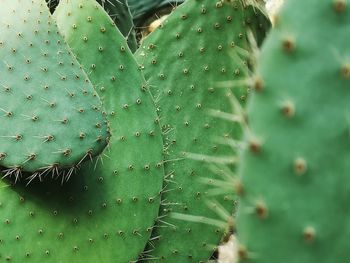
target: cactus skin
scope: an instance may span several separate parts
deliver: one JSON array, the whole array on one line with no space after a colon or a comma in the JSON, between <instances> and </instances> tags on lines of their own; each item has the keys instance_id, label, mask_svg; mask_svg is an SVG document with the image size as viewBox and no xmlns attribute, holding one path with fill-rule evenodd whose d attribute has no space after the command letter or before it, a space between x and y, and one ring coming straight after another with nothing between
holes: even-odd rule
<instances>
[{"instance_id":1,"label":"cactus skin","mask_svg":"<svg viewBox=\"0 0 350 263\"><path fill-rule=\"evenodd\" d=\"M241 170L242 183L245 190L240 203L237 221L238 232L241 245L239 253L243 262L266 263L277 263L342 262L350 257L348 238L350 234L348 204L350 193L349 177L350 167L349 113L350 85L349 43L347 38L350 34L350 12L349 0L321 1L313 0L307 1L295 0L286 2L277 20L276 28L272 31L264 45L259 61L257 74L261 79L257 84L258 90L252 98L248 113L251 135L246 137L250 147L244 152Z\"/></svg>"},{"instance_id":2,"label":"cactus skin","mask_svg":"<svg viewBox=\"0 0 350 263\"><path fill-rule=\"evenodd\" d=\"M133 21L128 4L128 0L97 0L103 7L116 24L121 33L127 38L128 45L132 52L135 52L137 48L137 44Z\"/></svg>"},{"instance_id":3,"label":"cactus skin","mask_svg":"<svg viewBox=\"0 0 350 263\"><path fill-rule=\"evenodd\" d=\"M127 39L129 47L133 53L137 48L136 34L135 33L132 15L131 15L127 0L95 0L100 4L101 4L106 11L110 16L116 24L118 28L121 32ZM56 10L58 3L59 5L59 0L46 0L52 14Z\"/></svg>"},{"instance_id":4,"label":"cactus skin","mask_svg":"<svg viewBox=\"0 0 350 263\"><path fill-rule=\"evenodd\" d=\"M149 172L144 174L143 186L139 177L134 178L134 174L126 169L120 171L120 175L114 175L112 170L119 167L114 161L100 165L94 171L94 164L83 163L83 170L62 186L53 181L37 182L32 183L30 189L19 183L13 187L2 181L0 183L0 197L1 209L0 220L3 225L0 230L0 260L17 263L30 262L38 263L43 262L53 263L62 262L86 263L107 262L134 262L146 243L154 223L152 219L157 213L159 205L156 186L145 186L145 180L149 183L154 183L152 171L154 167ZM110 157L115 158L113 152ZM152 202L147 198L154 198Z\"/></svg>"},{"instance_id":5,"label":"cactus skin","mask_svg":"<svg viewBox=\"0 0 350 263\"><path fill-rule=\"evenodd\" d=\"M77 56L82 59L82 65L87 68L94 62L96 66L89 76L103 99L112 135L109 146L97 163L84 163L78 174L61 187L49 181L33 185L30 189L17 185L11 188L3 181L0 185L0 221L6 225L0 229L0 260L7 259L17 263L30 262L46 262L50 263L65 262L83 263L110 262L135 262L142 251L151 233L159 208L160 200L159 193L161 189L164 171L161 163L162 155L162 141L160 127L154 122L156 114L153 102L148 92L141 89L144 80L123 36L117 30L108 16L93 0L75 1L62 1L57 10L58 24ZM80 32L87 36L89 41L85 43ZM78 34L77 43L70 39ZM77 21L75 30L72 26L73 20ZM115 74L116 79L113 83L110 77ZM124 65L124 70L120 70L119 65Z\"/></svg>"},{"instance_id":6,"label":"cactus skin","mask_svg":"<svg viewBox=\"0 0 350 263\"><path fill-rule=\"evenodd\" d=\"M102 113L100 100L79 64L71 54L61 35L56 34L57 28L54 22L49 16L49 12L44 1L37 0L33 1L4 0L0 12L0 54L2 61L0 68L0 83L1 87L0 106L1 110L0 143L0 165L10 169L7 174L15 173L17 178L22 171L32 172L36 175L41 172L63 168L73 167L84 159L87 155L94 156L100 153L107 146L108 131L105 118Z\"/></svg>"},{"instance_id":7,"label":"cactus skin","mask_svg":"<svg viewBox=\"0 0 350 263\"><path fill-rule=\"evenodd\" d=\"M128 262L136 259L143 250L149 238L159 210L160 200L159 194L162 188L164 172L162 157L162 151L163 143L155 106L150 93L146 88L146 83L132 54L129 49L125 40L101 6L92 0L73 1L62 1L55 12L59 29L83 66L87 70L95 63L95 69L90 71L89 77L94 85L102 100L106 109L111 131L110 149L106 149L105 157L93 173L97 175L103 175L107 178L111 177L111 183L115 186L111 199L123 199L124 210L114 218L115 224L111 229L122 229L129 237L129 242L125 242L121 237L109 253L119 260L117 262ZM81 171L88 173L91 168L87 167ZM77 24L77 29L72 28L72 24ZM133 234L134 230L140 231Z\"/></svg>"},{"instance_id":8,"label":"cactus skin","mask_svg":"<svg viewBox=\"0 0 350 263\"><path fill-rule=\"evenodd\" d=\"M162 196L165 204L160 211L161 222L162 227L157 228L152 237L159 237L159 242L155 241L151 257L163 262L192 262L207 261L213 250L212 245L218 244L224 230L215 226L175 219L171 212L204 217L204 221L210 223L205 218L221 219L212 207L208 207L206 201L209 193L214 187L211 182L222 177L208 169L209 164L186 158L188 153L199 154L199 159L213 156L223 163L227 162L233 168L231 157L232 148L221 141L228 142L232 139L239 140L241 133L240 125L231 123L210 114L210 109L225 112L233 112L228 98L233 92L244 102L247 91L245 85L231 89L218 87L220 82L244 79L248 77L247 61L237 54L244 49L250 50L245 33L247 29L244 22L254 13L251 7L243 9L240 1L226 2L206 0L200 1L188 0L174 11L160 28L147 37L136 54L138 60L144 69L145 75L158 106L161 124L163 128L165 147L165 167L167 187ZM233 196L221 194L217 196L218 202L229 211L233 211ZM206 184L199 182L202 177L208 178ZM206 161L212 161L210 157ZM254 20L255 15L250 19Z\"/></svg>"}]
</instances>

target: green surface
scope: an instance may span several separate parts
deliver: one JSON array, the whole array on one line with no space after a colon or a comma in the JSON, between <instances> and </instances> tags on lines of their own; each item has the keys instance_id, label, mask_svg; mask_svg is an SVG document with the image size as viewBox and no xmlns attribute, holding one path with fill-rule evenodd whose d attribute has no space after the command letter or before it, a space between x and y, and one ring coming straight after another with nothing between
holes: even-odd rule
<instances>
[{"instance_id":1,"label":"green surface","mask_svg":"<svg viewBox=\"0 0 350 263\"><path fill-rule=\"evenodd\" d=\"M125 262L136 259L145 246L149 238L153 224L158 214L160 200L158 195L161 190L164 172L162 160L162 136L154 103L148 90L144 79L132 54L128 48L125 40L112 21L99 5L93 1L72 1L62 2L55 13L59 29L85 69L91 69L89 76L102 99L107 112L112 134L110 148L106 150L105 156L97 174L117 175L116 187L115 191L122 199L131 200L136 197L138 205L134 209L131 205L128 212L119 219L122 225L127 226L130 234L134 229L140 229L140 233L132 245L122 242L115 244L116 252L110 251L111 254L117 253L119 262ZM77 25L76 29L72 28L73 24ZM134 220L138 223L135 228Z\"/></svg>"},{"instance_id":2,"label":"green surface","mask_svg":"<svg viewBox=\"0 0 350 263\"><path fill-rule=\"evenodd\" d=\"M87 157L99 154L106 147L108 134L107 130L106 119L103 115L101 102L94 90L92 85L76 60L70 53L68 46L64 43L63 39L57 32L57 28L49 13L44 1L14 1L4 0L0 12L0 54L2 62L0 66L0 109L1 113L0 140L0 165L9 168L6 175L15 174L17 180L21 171L46 173L61 168L68 168L73 167Z\"/></svg>"},{"instance_id":3,"label":"green surface","mask_svg":"<svg viewBox=\"0 0 350 263\"><path fill-rule=\"evenodd\" d=\"M137 48L137 44L132 16L129 9L127 0L97 0L104 8L116 24L121 33L126 37L127 37L127 41L130 48L132 52L135 52Z\"/></svg>"},{"instance_id":4,"label":"green surface","mask_svg":"<svg viewBox=\"0 0 350 263\"><path fill-rule=\"evenodd\" d=\"M155 122L156 116L154 105L148 92L142 88L144 81L123 36L119 33L106 13L93 1L62 1L57 13L60 28L75 53L89 73L89 76L103 100L112 135L109 146L99 158L90 163L85 163L79 173L62 186L53 182L33 183L29 189L19 184L12 188L5 182L1 182L0 191L0 220L3 224L0 230L0 261L7 262L61 263L70 262L78 263L115 262L120 263L135 262L149 239L159 208L160 199L159 194L164 173L162 163L162 140L159 125ZM87 36L89 41L85 43L81 36ZM93 63L95 71L89 68Z\"/></svg>"},{"instance_id":5,"label":"green surface","mask_svg":"<svg viewBox=\"0 0 350 263\"><path fill-rule=\"evenodd\" d=\"M251 135L246 137L248 141L257 151L246 150L243 155L243 163L241 169L243 186L245 190L240 203L237 225L238 236L242 247L240 251L242 262L267 263L331 263L346 262L350 255L348 238L350 234L348 201L350 196L349 174L350 164L349 116L350 112L350 68L349 64L350 48L348 38L350 31L350 13L348 1L307 1L295 0L286 2L278 18L276 27L266 41L261 54L257 73L261 78L264 85L262 90L254 95L248 112Z\"/></svg>"},{"instance_id":6,"label":"green surface","mask_svg":"<svg viewBox=\"0 0 350 263\"><path fill-rule=\"evenodd\" d=\"M102 5L105 10L116 24L118 28L121 32L127 39L130 49L134 52L137 48L137 44L136 40L134 27L133 22L133 18L131 14L129 9L127 0L97 0L98 3ZM53 14L60 0L46 0L51 11Z\"/></svg>"},{"instance_id":7,"label":"green surface","mask_svg":"<svg viewBox=\"0 0 350 263\"><path fill-rule=\"evenodd\" d=\"M246 31L249 20L255 26L255 14L251 6L243 9L240 1L226 2L200 1L188 0L171 14L164 24L145 39L136 55L142 67L149 86L158 106L160 119L164 134L165 172L165 190L162 195L163 205L160 211L159 226L153 234L154 241L148 256L155 262L197 262L207 260L222 237L224 229L220 224L212 225L211 218L216 222L222 220L218 212L220 206L232 212L234 200L233 194L220 194L214 197L210 193L218 190L214 183L223 176L210 169L211 163L222 165L226 164L233 170L236 158L232 156L232 148L228 145L231 139L239 140L241 135L240 125L229 122L215 115L235 113L229 98L234 93L243 105L247 94L247 86L239 85L234 88L229 84L227 89L222 87L223 82L245 80L249 75L247 55L249 48ZM206 203L217 199L218 207ZM180 214L188 220L174 219Z\"/></svg>"}]
</instances>

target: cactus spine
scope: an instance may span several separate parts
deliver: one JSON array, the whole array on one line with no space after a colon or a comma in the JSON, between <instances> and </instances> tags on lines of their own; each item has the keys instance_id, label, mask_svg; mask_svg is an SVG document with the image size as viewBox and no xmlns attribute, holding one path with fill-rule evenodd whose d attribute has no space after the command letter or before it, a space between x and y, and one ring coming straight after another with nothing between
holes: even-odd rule
<instances>
[{"instance_id":1,"label":"cactus spine","mask_svg":"<svg viewBox=\"0 0 350 263\"><path fill-rule=\"evenodd\" d=\"M24 171L33 173L33 177L55 171L61 168L73 168L84 159L98 155L106 147L108 135L106 120L102 113L102 107L101 102L92 85L76 60L71 54L69 49L58 32L54 22L50 16L44 1L10 1L4 0L0 13L0 55L2 59L0 80L1 90L0 102L1 106L0 147L0 165L8 168L6 175L16 174L16 180L20 173Z\"/></svg>"},{"instance_id":2,"label":"cactus spine","mask_svg":"<svg viewBox=\"0 0 350 263\"><path fill-rule=\"evenodd\" d=\"M210 226L211 219L221 220L217 213L217 206L212 203L208 207L207 200L212 198L209 191L213 190L213 182L220 179L219 175L210 170L208 162L215 160L217 165L228 164L233 170L235 159L230 159L232 148L226 144L233 139L239 139L241 134L239 124L233 124L217 117L222 112L232 112L230 97L233 93L244 104L247 93L246 85L240 85L232 89L220 87L222 83L233 79L238 82L247 78L249 73L248 65L249 61L245 55L250 48L247 38L248 20L254 24L255 14L252 6L243 4L239 1L200 1L188 0L174 11L159 29L146 38L136 54L158 107L165 145L165 190L162 196L164 205L160 211L161 221L157 222L163 227L157 228L153 236L159 238L159 242L155 241L151 257L163 262L195 262L207 260L215 248L210 244L217 244L222 236L227 224ZM221 206L232 212L234 202L232 195L220 194L215 198ZM180 213L187 218L197 218L201 223L175 219ZM205 183L200 182L205 176Z\"/></svg>"},{"instance_id":3,"label":"cactus spine","mask_svg":"<svg viewBox=\"0 0 350 263\"><path fill-rule=\"evenodd\" d=\"M156 121L157 117L152 99L148 92L144 87L144 81L125 39L115 27L113 22L98 4L91 0L85 1L62 1L56 11L59 27L84 68L89 72L89 77L101 97L111 132L110 143L101 156L89 163L84 163L79 171L63 186L48 180L42 183L33 183L27 189L21 184L11 185L7 182L1 182L0 199L0 220L5 226L0 229L0 259L12 262L46 262L50 263L65 262L83 263L110 262L136 262L139 255L143 250L150 236L159 208L163 176L162 155L162 141L160 128ZM79 53L88 50L87 54Z\"/></svg>"}]
</instances>

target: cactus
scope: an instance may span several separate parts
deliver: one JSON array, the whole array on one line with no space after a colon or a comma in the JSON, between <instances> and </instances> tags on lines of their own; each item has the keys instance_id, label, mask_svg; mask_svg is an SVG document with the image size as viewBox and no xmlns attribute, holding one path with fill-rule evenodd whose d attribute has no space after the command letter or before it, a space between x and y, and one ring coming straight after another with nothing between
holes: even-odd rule
<instances>
[{"instance_id":1,"label":"cactus","mask_svg":"<svg viewBox=\"0 0 350 263\"><path fill-rule=\"evenodd\" d=\"M106 11L114 21L121 32L127 39L129 47L133 52L136 51L137 47L136 37L131 13L128 4L128 0L96 0ZM59 3L59 0L46 0L52 14L53 14Z\"/></svg>"},{"instance_id":2,"label":"cactus","mask_svg":"<svg viewBox=\"0 0 350 263\"><path fill-rule=\"evenodd\" d=\"M104 149L107 143L108 132L105 118L102 113L100 100L89 81L60 35L56 33L57 29L54 22L49 15L45 2L39 1L14 1L4 0L0 13L0 55L2 59L0 81L1 89L0 104L1 116L0 139L0 165L7 168L5 176L14 174L17 180L23 171L31 172L33 177L50 172L54 172L61 168L75 168L83 159L97 155Z\"/></svg>"},{"instance_id":3,"label":"cactus","mask_svg":"<svg viewBox=\"0 0 350 263\"><path fill-rule=\"evenodd\" d=\"M139 203L136 211L130 208L123 218L125 224L132 219L133 215L139 214L138 226L128 226L131 232L135 229L140 229L140 236L138 242L132 243L133 249L128 248L128 243L118 245L124 253L124 259L135 259L135 251L141 253L150 235L153 224L157 216L160 202L159 195L162 185L164 171L162 160L162 138L154 103L148 90L144 79L138 68L137 64L120 33L99 5L91 1L72 1L62 2L56 12L56 16L59 28L66 40L85 68L90 68L92 64L96 64L95 70L91 71L89 75L103 101L109 117L112 135L111 143L112 149L107 154L112 160L112 166L108 169L110 174L118 172L120 188L117 192L122 199L131 199ZM102 173L108 166L105 160L101 168ZM71 24L77 24L77 29L72 28ZM66 16L70 12L75 15ZM86 50L91 50L87 55ZM132 191L127 186L131 185Z\"/></svg>"},{"instance_id":4,"label":"cactus","mask_svg":"<svg viewBox=\"0 0 350 263\"><path fill-rule=\"evenodd\" d=\"M92 163L84 163L76 176L61 187L50 181L35 183L28 189L19 184L13 187L1 181L0 200L0 221L6 225L0 229L0 259L12 262L72 262L76 263L115 262L137 262L138 254L142 252L149 237L159 209L160 199L159 194L164 173L162 163L162 139L153 102L149 93L143 86L144 80L123 36L115 27L113 22L98 4L92 0L62 1L56 11L59 27L65 38L87 71L92 82L103 101L111 131L111 141L103 154Z\"/></svg>"},{"instance_id":5,"label":"cactus","mask_svg":"<svg viewBox=\"0 0 350 263\"><path fill-rule=\"evenodd\" d=\"M121 33L127 38L128 44L132 52L135 52L137 48L136 35L135 36L134 26L127 0L97 0L103 7L107 12L116 24Z\"/></svg>"},{"instance_id":6,"label":"cactus","mask_svg":"<svg viewBox=\"0 0 350 263\"><path fill-rule=\"evenodd\" d=\"M32 182L30 189L26 188L20 183L13 187L4 182L0 183L1 222L5 225L0 229L0 259L20 263L28 261L53 263L62 262L88 263L103 262L136 262L138 256L142 251L150 235L159 206L159 175L152 173L152 166L149 173L144 173L142 179L139 172L120 170L118 175L114 174L115 169L120 167L113 161L106 161L94 168L94 164L85 163L79 173L63 186L59 186L56 182L48 181L40 183ZM111 150L110 158L119 157ZM150 184L145 185L145 181Z\"/></svg>"},{"instance_id":7,"label":"cactus","mask_svg":"<svg viewBox=\"0 0 350 263\"><path fill-rule=\"evenodd\" d=\"M160 214L161 219L158 223L162 226L156 229L152 239L160 239L154 242L154 248L149 257L166 262L196 262L208 259L213 250L212 244L217 244L223 233L222 225L218 226L204 225L194 221L208 224L219 217L213 207L208 207L206 201L214 181L220 177L199 160L227 163L233 168L235 160L230 158L232 149L224 143L239 139L241 134L240 125L230 123L216 116L222 112L232 112L230 101L231 91L244 103L247 93L246 85L239 85L233 89L219 87L222 82L234 80L243 82L249 75L248 63L246 55L250 49L247 37L248 22L255 26L256 16L253 7L240 1L216 1L206 0L200 1L188 0L172 13L162 26L145 39L136 55L148 81L149 86L159 108L159 115L164 134L165 168L165 190L162 195L163 205ZM231 212L233 208L233 198L228 195L220 195L216 198L221 205ZM184 214L188 221L175 219L179 214ZM200 183L202 177L206 177L206 184Z\"/></svg>"},{"instance_id":8,"label":"cactus","mask_svg":"<svg viewBox=\"0 0 350 263\"><path fill-rule=\"evenodd\" d=\"M350 84L349 44L346 36L350 34L350 18L349 1L342 0L326 1L311 0L307 1L295 0L286 2L277 20L276 27L266 41L259 59L257 74L256 90L248 110L250 129L247 133L247 148L244 152L241 170L241 178L244 191L241 199L237 221L238 231L241 244L239 251L241 262L270 263L343 262L350 254L348 248L348 205L350 189L347 183L350 169L349 112L350 94L348 88Z\"/></svg>"}]
</instances>

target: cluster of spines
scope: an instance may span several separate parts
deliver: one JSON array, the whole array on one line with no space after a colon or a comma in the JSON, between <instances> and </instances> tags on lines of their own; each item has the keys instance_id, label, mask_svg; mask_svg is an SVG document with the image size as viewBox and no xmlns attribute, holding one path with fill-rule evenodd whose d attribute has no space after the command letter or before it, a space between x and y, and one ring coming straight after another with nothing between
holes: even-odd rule
<instances>
[{"instance_id":1,"label":"cluster of spines","mask_svg":"<svg viewBox=\"0 0 350 263\"><path fill-rule=\"evenodd\" d=\"M40 177L50 172L55 173L64 169L70 169L69 174L89 156L99 155L108 142L107 126L103 115L101 102L89 81L57 30L55 23L49 15L47 8L43 2L37 1L26 3L27 9L21 9L21 1L13 1L2 11L2 36L0 40L0 50L3 60L1 83L3 90L1 111L4 113L1 131L0 164L7 168L4 172L6 176L14 175L17 182L23 172L32 172L31 178ZM16 22L10 15L16 14L19 18ZM84 120L83 124L77 125L78 118Z\"/></svg>"}]
</instances>

